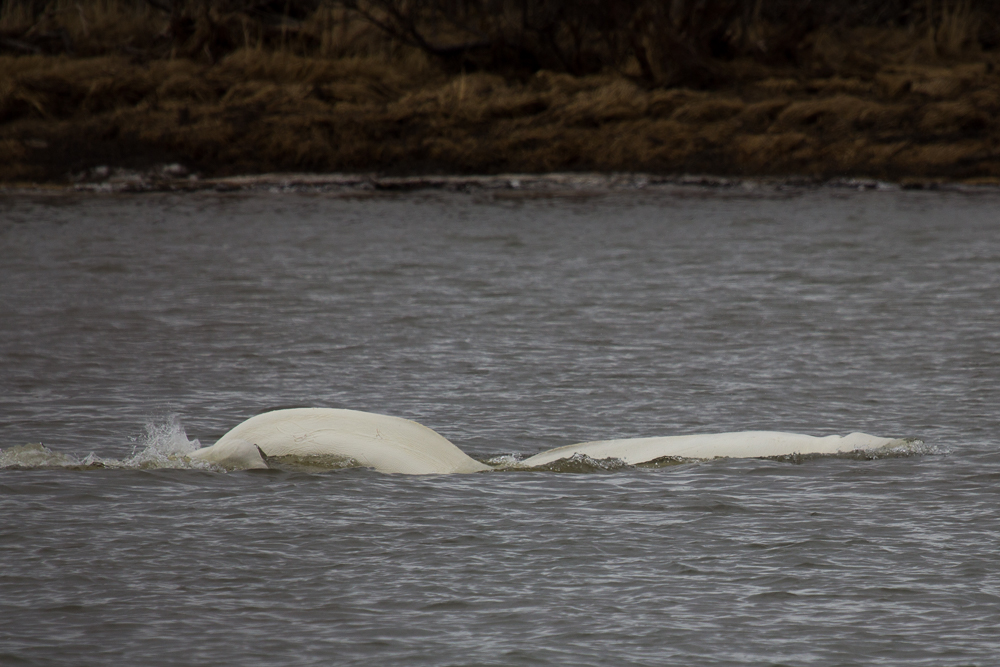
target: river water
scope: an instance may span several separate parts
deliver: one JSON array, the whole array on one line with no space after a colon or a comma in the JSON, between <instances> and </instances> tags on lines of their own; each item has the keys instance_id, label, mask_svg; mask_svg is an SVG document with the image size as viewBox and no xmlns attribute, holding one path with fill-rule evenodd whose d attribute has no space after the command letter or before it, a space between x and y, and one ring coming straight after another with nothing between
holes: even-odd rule
<instances>
[{"instance_id":1,"label":"river water","mask_svg":"<svg viewBox=\"0 0 1000 667\"><path fill-rule=\"evenodd\" d=\"M0 664L17 665L991 665L1000 647L1000 194L949 192L676 188L636 192L209 193L126 195L7 195L0 204ZM237 472L187 466L177 455L268 409L303 406L352 408L412 418L438 431L479 460L521 456L585 440L754 429L921 438L925 446L905 455L702 461L659 468L602 467L442 476L387 475L364 469L285 468Z\"/></svg>"}]
</instances>

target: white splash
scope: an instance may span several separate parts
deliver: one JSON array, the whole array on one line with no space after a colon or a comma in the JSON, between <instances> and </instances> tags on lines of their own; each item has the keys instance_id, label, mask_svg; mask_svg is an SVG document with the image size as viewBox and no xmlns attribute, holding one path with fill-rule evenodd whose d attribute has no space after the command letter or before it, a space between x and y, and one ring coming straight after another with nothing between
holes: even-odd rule
<instances>
[{"instance_id":1,"label":"white splash","mask_svg":"<svg viewBox=\"0 0 1000 667\"><path fill-rule=\"evenodd\" d=\"M162 422L150 421L145 424L145 434L140 439L130 456L120 462L122 467L137 468L174 468L205 467L201 465L195 465L186 457L201 447L200 443L197 439L189 440L183 425L177 415L172 415Z\"/></svg>"},{"instance_id":2,"label":"white splash","mask_svg":"<svg viewBox=\"0 0 1000 667\"><path fill-rule=\"evenodd\" d=\"M148 421L131 454L124 459L108 458L91 453L83 457L55 451L39 443L16 446L0 450L0 468L58 468L77 469L110 468L122 469L191 468L218 470L223 468L200 461L192 461L187 456L200 448L200 442L196 439L190 441L178 416L172 415L162 421Z\"/></svg>"},{"instance_id":3,"label":"white splash","mask_svg":"<svg viewBox=\"0 0 1000 667\"><path fill-rule=\"evenodd\" d=\"M72 456L54 451L39 443L33 443L24 445L11 447L0 451L0 469L9 468L75 467L80 466L80 461Z\"/></svg>"}]
</instances>

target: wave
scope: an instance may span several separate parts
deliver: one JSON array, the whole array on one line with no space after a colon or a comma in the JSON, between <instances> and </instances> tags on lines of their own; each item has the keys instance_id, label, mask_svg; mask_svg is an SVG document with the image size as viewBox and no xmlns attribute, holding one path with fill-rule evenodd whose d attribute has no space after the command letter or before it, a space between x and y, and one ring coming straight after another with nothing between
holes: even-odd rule
<instances>
[{"instance_id":1,"label":"wave","mask_svg":"<svg viewBox=\"0 0 1000 667\"><path fill-rule=\"evenodd\" d=\"M131 454L123 459L101 457L93 453L82 456L55 451L40 443L15 446L0 450L0 469L51 469L56 468L76 470L115 469L159 469L168 468L224 470L222 466L190 458L191 454L202 448L198 439L189 440L182 424L177 416L172 416L163 422L150 421L145 426L145 433L139 439Z\"/></svg>"}]
</instances>

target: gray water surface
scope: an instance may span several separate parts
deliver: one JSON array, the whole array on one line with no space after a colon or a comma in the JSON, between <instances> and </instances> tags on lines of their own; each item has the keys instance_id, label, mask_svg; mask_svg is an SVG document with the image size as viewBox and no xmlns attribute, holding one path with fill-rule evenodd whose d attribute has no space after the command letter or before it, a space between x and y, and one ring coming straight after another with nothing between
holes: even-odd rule
<instances>
[{"instance_id":1,"label":"gray water surface","mask_svg":"<svg viewBox=\"0 0 1000 667\"><path fill-rule=\"evenodd\" d=\"M746 192L675 189L657 192L564 197L479 193L418 193L364 197L293 193L13 197L0 201L0 663L31 665L993 665L1000 654L1000 195L933 192L816 190ZM232 472L174 467L158 454L191 438L207 445L244 419L270 409L300 405L351 408L408 417L436 429L474 457L521 456L585 440L757 429L922 438L927 447L909 456L706 461L661 468L408 477L357 469Z\"/></svg>"}]
</instances>

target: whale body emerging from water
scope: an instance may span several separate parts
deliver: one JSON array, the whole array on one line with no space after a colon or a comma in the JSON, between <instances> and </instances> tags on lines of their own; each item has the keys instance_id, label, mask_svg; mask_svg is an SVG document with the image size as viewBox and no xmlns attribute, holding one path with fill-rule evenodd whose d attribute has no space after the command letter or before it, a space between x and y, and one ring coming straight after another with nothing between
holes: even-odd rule
<instances>
[{"instance_id":1,"label":"whale body emerging from water","mask_svg":"<svg viewBox=\"0 0 1000 667\"><path fill-rule=\"evenodd\" d=\"M415 422L401 418L352 410L323 408L299 408L273 411L258 415L236 426L213 445L194 451L189 458L233 469L268 468L266 458L287 456L340 458L387 473L418 474L474 473L494 469L467 455L440 434ZM771 457L798 454L833 454L890 447L903 444L903 440L878 437L862 433L820 437L782 432L750 431L742 432L595 441L560 447L540 453L518 463L517 468L531 468L582 455L594 459L617 459L632 465L668 458L694 459Z\"/></svg>"},{"instance_id":2,"label":"whale body emerging from water","mask_svg":"<svg viewBox=\"0 0 1000 667\"><path fill-rule=\"evenodd\" d=\"M832 435L823 437L772 431L737 432L596 441L565 446L543 452L521 461L519 465L531 467L547 464L577 455L583 455L595 459L617 458L627 464L634 465L666 458L692 459L733 458L762 458L801 454L833 454L870 450L904 444L903 440L879 437L857 432L844 436Z\"/></svg>"},{"instance_id":3,"label":"whale body emerging from water","mask_svg":"<svg viewBox=\"0 0 1000 667\"><path fill-rule=\"evenodd\" d=\"M301 408L280 410L260 414L236 426L211 446L195 451L189 458L215 463L228 468L268 468L264 457L297 456L319 456L352 459L360 465L388 473L425 474L469 473L490 470L489 466L474 460L445 438L431 429L412 421L396 417L344 409L316 408Z\"/></svg>"}]
</instances>

